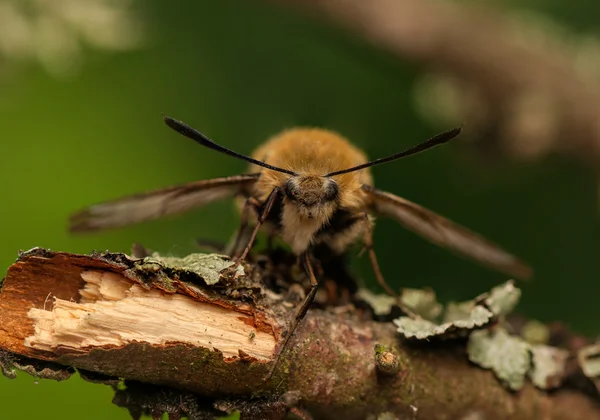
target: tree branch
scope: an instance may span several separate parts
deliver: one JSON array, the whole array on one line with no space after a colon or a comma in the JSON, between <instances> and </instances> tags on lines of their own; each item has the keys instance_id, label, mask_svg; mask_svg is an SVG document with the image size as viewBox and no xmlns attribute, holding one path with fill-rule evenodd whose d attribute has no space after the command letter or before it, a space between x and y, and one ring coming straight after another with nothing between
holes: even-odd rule
<instances>
[{"instance_id":1,"label":"tree branch","mask_svg":"<svg viewBox=\"0 0 600 420\"><path fill-rule=\"evenodd\" d=\"M390 412L402 418L445 419L449 418L522 419L588 419L600 415L600 410L594 400L577 391L564 389L548 394L529 385L517 393L506 392L490 372L468 364L463 342L413 346L400 341L392 324L364 320L356 309L311 310L299 327L272 378L263 382L285 322L293 314L294 304L262 287L261 279L272 275L268 264L245 265L243 271L220 256L196 254L176 262L157 257L138 259L119 254L78 255L34 249L23 254L9 270L0 292L0 349L16 355L49 364L47 377L65 379L55 373L58 364L104 375L190 391L202 398L230 397L249 400L258 395L269 398L295 394L294 403L286 402L290 409L296 402L316 418L338 418L359 419L371 414ZM394 349L391 354L376 356L375 348L378 344ZM7 372L6 356L0 362Z\"/></svg>"}]
</instances>

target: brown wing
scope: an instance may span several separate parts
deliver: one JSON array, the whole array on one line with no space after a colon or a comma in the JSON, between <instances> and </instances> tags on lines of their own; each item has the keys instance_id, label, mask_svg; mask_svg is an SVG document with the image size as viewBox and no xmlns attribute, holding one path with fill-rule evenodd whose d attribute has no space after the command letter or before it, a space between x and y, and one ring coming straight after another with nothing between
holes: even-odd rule
<instances>
[{"instance_id":1,"label":"brown wing","mask_svg":"<svg viewBox=\"0 0 600 420\"><path fill-rule=\"evenodd\" d=\"M71 216L70 221L70 232L88 232L121 227L160 218L166 216L179 214L215 201L242 194L248 194L249 188L258 178L258 173L199 181L178 186L170 187L94 205Z\"/></svg>"},{"instance_id":2,"label":"brown wing","mask_svg":"<svg viewBox=\"0 0 600 420\"><path fill-rule=\"evenodd\" d=\"M370 186L365 185L362 189L369 194L372 200L372 208L375 213L392 218L408 229L434 243L503 273L522 279L529 279L532 275L532 270L529 266L495 244L467 229L414 203L389 193L378 190Z\"/></svg>"}]
</instances>

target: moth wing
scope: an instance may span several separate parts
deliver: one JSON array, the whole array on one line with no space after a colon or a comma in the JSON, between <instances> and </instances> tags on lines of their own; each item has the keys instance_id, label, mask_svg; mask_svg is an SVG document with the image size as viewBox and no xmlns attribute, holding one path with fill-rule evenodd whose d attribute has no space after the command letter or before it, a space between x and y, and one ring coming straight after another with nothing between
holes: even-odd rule
<instances>
[{"instance_id":1,"label":"moth wing","mask_svg":"<svg viewBox=\"0 0 600 420\"><path fill-rule=\"evenodd\" d=\"M468 229L453 222L419 205L397 196L365 185L362 189L367 192L371 199L371 206L374 213L392 218L409 230L436 244L460 255L474 260L491 268L520 279L530 279L533 273L531 267L500 247Z\"/></svg>"},{"instance_id":2,"label":"moth wing","mask_svg":"<svg viewBox=\"0 0 600 420\"><path fill-rule=\"evenodd\" d=\"M259 174L246 174L242 175L198 181L178 186L170 187L106 202L91 206L72 215L70 219L70 231L76 233L89 232L121 227L161 218L167 216L180 214L215 201L240 195L248 195L250 187L255 183L258 178Z\"/></svg>"}]
</instances>

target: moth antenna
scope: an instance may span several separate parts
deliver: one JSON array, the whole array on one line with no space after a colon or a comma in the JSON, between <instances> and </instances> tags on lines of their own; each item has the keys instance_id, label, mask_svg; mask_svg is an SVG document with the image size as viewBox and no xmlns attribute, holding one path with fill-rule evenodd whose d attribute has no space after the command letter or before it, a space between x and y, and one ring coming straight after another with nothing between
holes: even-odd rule
<instances>
[{"instance_id":1,"label":"moth antenna","mask_svg":"<svg viewBox=\"0 0 600 420\"><path fill-rule=\"evenodd\" d=\"M250 157L226 148L217 144L205 135L181 121L176 120L163 114L163 118L166 125L181 134L208 148L228 155L248 162L271 170L288 174L293 176L297 175L295 172L281 168L276 167L257 160Z\"/></svg>"},{"instance_id":2,"label":"moth antenna","mask_svg":"<svg viewBox=\"0 0 600 420\"><path fill-rule=\"evenodd\" d=\"M328 177L347 173L356 171L377 165L389 162L416 154L448 142L460 134L462 126L439 134L419 144L408 149L387 157L380 158L360 165L342 170L332 172L324 175Z\"/></svg>"}]
</instances>

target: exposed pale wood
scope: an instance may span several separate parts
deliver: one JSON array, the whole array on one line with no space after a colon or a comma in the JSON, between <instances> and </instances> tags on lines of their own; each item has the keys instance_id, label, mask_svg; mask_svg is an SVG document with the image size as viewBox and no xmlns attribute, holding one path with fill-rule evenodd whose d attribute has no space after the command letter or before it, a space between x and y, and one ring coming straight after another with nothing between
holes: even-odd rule
<instances>
[{"instance_id":1,"label":"exposed pale wood","mask_svg":"<svg viewBox=\"0 0 600 420\"><path fill-rule=\"evenodd\" d=\"M196 346L219 349L225 357L239 356L240 351L259 360L269 360L275 348L276 342L273 335L255 329L249 316L236 313L218 306L195 301L190 297L177 294L168 294L155 290L147 290L116 273L96 271L84 271L81 275L86 282L80 293L82 297L80 302L54 298L48 309L32 308L27 314L34 322L34 334L25 338L24 345L37 350L54 351L60 347L64 350L93 347L122 346L136 342L163 345L169 343L185 343Z\"/></svg>"}]
</instances>

